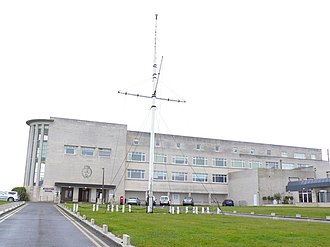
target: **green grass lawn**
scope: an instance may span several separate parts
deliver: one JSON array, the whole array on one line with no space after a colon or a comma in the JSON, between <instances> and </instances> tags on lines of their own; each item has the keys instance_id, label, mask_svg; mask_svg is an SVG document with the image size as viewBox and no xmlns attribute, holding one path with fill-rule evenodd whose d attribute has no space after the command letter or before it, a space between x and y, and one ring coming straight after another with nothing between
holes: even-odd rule
<instances>
[{"instance_id":1,"label":"green grass lawn","mask_svg":"<svg viewBox=\"0 0 330 247\"><path fill-rule=\"evenodd\" d=\"M0 205L3 204L7 204L9 202L4 201L0 201Z\"/></svg>"},{"instance_id":2,"label":"green grass lawn","mask_svg":"<svg viewBox=\"0 0 330 247\"><path fill-rule=\"evenodd\" d=\"M152 214L147 214L144 207L133 207L131 213L112 212L107 212L104 206L97 212L92 212L92 204L79 204L79 211L81 215L86 215L88 219L95 218L95 223L101 226L107 223L109 231L120 237L124 234L130 235L132 244L138 246L330 246L330 224L310 222L299 222L231 216L219 214L198 214L186 213L176 214L169 214L166 208L162 209L156 208ZM239 213L249 213L253 211L257 214L269 214L273 212L288 216L299 214L315 218L317 216L330 215L330 208L321 208L257 207L225 207L223 211L230 211L235 210Z\"/></svg>"}]
</instances>

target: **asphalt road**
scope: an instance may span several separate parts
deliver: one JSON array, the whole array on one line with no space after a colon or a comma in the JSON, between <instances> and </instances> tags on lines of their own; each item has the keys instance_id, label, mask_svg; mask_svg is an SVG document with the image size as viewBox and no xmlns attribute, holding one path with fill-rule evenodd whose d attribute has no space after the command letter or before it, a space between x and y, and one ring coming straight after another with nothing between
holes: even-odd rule
<instances>
[{"instance_id":1,"label":"asphalt road","mask_svg":"<svg viewBox=\"0 0 330 247\"><path fill-rule=\"evenodd\" d=\"M51 203L29 203L16 210L0 218L0 247L15 247L19 246L30 247L36 247L40 246L45 247L69 247L74 246L81 247L110 246L105 239L100 240L96 237L92 235L82 227L73 222L66 217Z\"/></svg>"}]
</instances>

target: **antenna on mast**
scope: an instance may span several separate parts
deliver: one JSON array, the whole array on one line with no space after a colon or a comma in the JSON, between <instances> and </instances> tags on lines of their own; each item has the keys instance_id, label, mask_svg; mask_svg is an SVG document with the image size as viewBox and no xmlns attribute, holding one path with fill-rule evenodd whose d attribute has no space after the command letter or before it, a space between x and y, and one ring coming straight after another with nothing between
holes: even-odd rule
<instances>
[{"instance_id":1,"label":"antenna on mast","mask_svg":"<svg viewBox=\"0 0 330 247\"><path fill-rule=\"evenodd\" d=\"M156 99L160 100L176 102L181 103L185 103L185 100L176 100L174 99L157 97L157 89L160 75L161 65L162 67L163 56L161 59L160 67L157 74L157 24L158 14L155 14L155 25L154 48L153 71L152 79L153 87L153 92L151 96L149 96L138 94L118 91L118 93L126 95L141 97L146 98L152 98L151 115L151 122L150 141L149 174L148 178L149 178L148 182L147 199L147 213L153 213L153 202L154 204L153 195L153 184L154 162L154 146L155 138L154 125L155 119L156 103Z\"/></svg>"}]
</instances>

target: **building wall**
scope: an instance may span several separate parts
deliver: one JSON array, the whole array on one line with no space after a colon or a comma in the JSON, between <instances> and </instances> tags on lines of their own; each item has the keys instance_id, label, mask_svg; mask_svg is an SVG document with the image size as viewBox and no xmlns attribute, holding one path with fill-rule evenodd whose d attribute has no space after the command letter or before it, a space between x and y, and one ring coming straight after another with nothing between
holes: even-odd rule
<instances>
[{"instance_id":1,"label":"building wall","mask_svg":"<svg viewBox=\"0 0 330 247\"><path fill-rule=\"evenodd\" d=\"M309 176L316 177L325 177L330 163L322 161L322 154L320 149L296 147L215 139L163 134L156 134L155 141L155 154L165 157L162 163L155 160L154 171L161 171L167 176L162 180L153 179L153 189L155 196L168 195L180 203L184 196L193 196L196 204L207 204L221 202L227 197L231 197L237 201L245 201L249 204L254 203L252 194L270 193L277 190L277 185L285 189L286 183L272 173L272 170L278 170L298 167L313 166L314 172ZM119 200L120 196L128 197L132 196L145 197L148 189L150 140L150 134L144 132L128 131L126 125L59 118L52 118L48 120L29 120L30 131L25 178L25 186L29 189L32 200L54 200L55 192L59 190L54 183L101 184L104 167L105 184L117 188L112 191L107 191L115 194L115 200ZM33 160L37 152L34 128L40 124L49 124L49 131L47 139L47 151L45 161L44 181L42 185L33 184L32 174L36 174ZM106 158L98 156L101 148L111 149L111 156ZM138 161L129 159L130 153L142 153L145 159ZM183 181L172 180L175 172L185 173L187 178ZM81 155L84 147L93 148L94 152L92 156ZM187 161L185 164L179 164L172 161L177 156L186 157ZM256 177L257 168L271 168L273 165L275 169L266 169L265 175L259 174L259 181ZM67 145L76 147L75 154L68 154L64 152ZM139 170L143 176L136 178L129 177L130 172ZM83 176L83 170L87 165L92 171L90 176ZM212 180L214 175L220 175L226 177L222 182ZM193 181L196 174L206 176L204 181ZM214 159L223 159L222 167L214 163ZM91 199L95 200L97 191L93 187ZM267 183L267 176L272 178L271 190ZM204 164L195 164L196 159L202 158ZM76 187L73 193L76 200L79 192ZM249 192L242 194L241 186ZM250 175L244 178L242 171ZM241 161L242 166L237 166L237 161Z\"/></svg>"}]
</instances>

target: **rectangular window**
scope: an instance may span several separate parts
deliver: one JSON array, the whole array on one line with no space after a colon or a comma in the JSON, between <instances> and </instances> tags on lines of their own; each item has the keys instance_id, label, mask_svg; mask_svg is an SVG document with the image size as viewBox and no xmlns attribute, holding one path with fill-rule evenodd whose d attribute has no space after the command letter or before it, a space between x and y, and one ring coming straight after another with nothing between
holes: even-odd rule
<instances>
[{"instance_id":1,"label":"rectangular window","mask_svg":"<svg viewBox=\"0 0 330 247\"><path fill-rule=\"evenodd\" d=\"M233 153L238 153L238 148L237 147L233 147Z\"/></svg>"},{"instance_id":2,"label":"rectangular window","mask_svg":"<svg viewBox=\"0 0 330 247\"><path fill-rule=\"evenodd\" d=\"M291 163L282 163L282 169L285 170L291 170L297 167L295 164Z\"/></svg>"},{"instance_id":3,"label":"rectangular window","mask_svg":"<svg viewBox=\"0 0 330 247\"><path fill-rule=\"evenodd\" d=\"M77 146L65 145L64 148L64 153L67 154L75 155L76 154Z\"/></svg>"},{"instance_id":4,"label":"rectangular window","mask_svg":"<svg viewBox=\"0 0 330 247\"><path fill-rule=\"evenodd\" d=\"M102 157L110 157L111 155L111 149L107 148L99 148L99 156Z\"/></svg>"},{"instance_id":5,"label":"rectangular window","mask_svg":"<svg viewBox=\"0 0 330 247\"><path fill-rule=\"evenodd\" d=\"M161 143L159 139L158 138L155 142L155 147L160 147L161 145Z\"/></svg>"},{"instance_id":6,"label":"rectangular window","mask_svg":"<svg viewBox=\"0 0 330 247\"><path fill-rule=\"evenodd\" d=\"M266 162L266 168L271 169L278 169L278 162Z\"/></svg>"},{"instance_id":7,"label":"rectangular window","mask_svg":"<svg viewBox=\"0 0 330 247\"><path fill-rule=\"evenodd\" d=\"M143 170L138 170L128 169L128 178L133 179L144 179L145 173L145 171Z\"/></svg>"},{"instance_id":8,"label":"rectangular window","mask_svg":"<svg viewBox=\"0 0 330 247\"><path fill-rule=\"evenodd\" d=\"M201 150L201 144L197 144L196 147L197 150Z\"/></svg>"},{"instance_id":9,"label":"rectangular window","mask_svg":"<svg viewBox=\"0 0 330 247\"><path fill-rule=\"evenodd\" d=\"M212 165L218 167L225 167L227 166L226 161L226 159L220 158L214 158L212 161Z\"/></svg>"},{"instance_id":10,"label":"rectangular window","mask_svg":"<svg viewBox=\"0 0 330 247\"><path fill-rule=\"evenodd\" d=\"M175 181L187 181L187 173L181 172L172 172L172 180Z\"/></svg>"},{"instance_id":11,"label":"rectangular window","mask_svg":"<svg viewBox=\"0 0 330 247\"><path fill-rule=\"evenodd\" d=\"M255 151L252 147L250 150L250 154L252 154L252 156L255 152Z\"/></svg>"},{"instance_id":12,"label":"rectangular window","mask_svg":"<svg viewBox=\"0 0 330 247\"><path fill-rule=\"evenodd\" d=\"M263 168L262 167L262 162L258 161L249 161L249 167L253 169Z\"/></svg>"},{"instance_id":13,"label":"rectangular window","mask_svg":"<svg viewBox=\"0 0 330 247\"><path fill-rule=\"evenodd\" d=\"M86 147L82 147L81 150L81 154L85 156L93 156L94 154L94 149L96 148Z\"/></svg>"},{"instance_id":14,"label":"rectangular window","mask_svg":"<svg viewBox=\"0 0 330 247\"><path fill-rule=\"evenodd\" d=\"M204 173L194 173L193 172L192 177L193 182L207 182L208 180L208 174Z\"/></svg>"},{"instance_id":15,"label":"rectangular window","mask_svg":"<svg viewBox=\"0 0 330 247\"><path fill-rule=\"evenodd\" d=\"M299 159L305 159L306 158L304 153L294 153L294 158Z\"/></svg>"},{"instance_id":16,"label":"rectangular window","mask_svg":"<svg viewBox=\"0 0 330 247\"><path fill-rule=\"evenodd\" d=\"M298 168L303 168L312 167L312 165L308 164L298 164Z\"/></svg>"},{"instance_id":17,"label":"rectangular window","mask_svg":"<svg viewBox=\"0 0 330 247\"><path fill-rule=\"evenodd\" d=\"M154 157L154 161L155 163L159 163L163 164L167 163L167 155L161 154L155 154Z\"/></svg>"},{"instance_id":18,"label":"rectangular window","mask_svg":"<svg viewBox=\"0 0 330 247\"><path fill-rule=\"evenodd\" d=\"M172 159L172 164L188 164L188 160L186 156L173 156Z\"/></svg>"},{"instance_id":19,"label":"rectangular window","mask_svg":"<svg viewBox=\"0 0 330 247\"><path fill-rule=\"evenodd\" d=\"M315 160L316 159L316 155L315 154L311 154L311 159Z\"/></svg>"},{"instance_id":20,"label":"rectangular window","mask_svg":"<svg viewBox=\"0 0 330 247\"><path fill-rule=\"evenodd\" d=\"M271 156L269 155L271 155L271 150L267 150L267 155Z\"/></svg>"},{"instance_id":21,"label":"rectangular window","mask_svg":"<svg viewBox=\"0 0 330 247\"><path fill-rule=\"evenodd\" d=\"M221 146L217 145L215 147L215 152L219 152L220 151L220 147Z\"/></svg>"},{"instance_id":22,"label":"rectangular window","mask_svg":"<svg viewBox=\"0 0 330 247\"><path fill-rule=\"evenodd\" d=\"M163 180L163 181L167 179L167 175L165 171L154 171L154 176L152 177L156 180Z\"/></svg>"},{"instance_id":23,"label":"rectangular window","mask_svg":"<svg viewBox=\"0 0 330 247\"><path fill-rule=\"evenodd\" d=\"M288 153L284 151L281 152L281 157L288 157Z\"/></svg>"},{"instance_id":24,"label":"rectangular window","mask_svg":"<svg viewBox=\"0 0 330 247\"><path fill-rule=\"evenodd\" d=\"M231 164L232 162L232 167L235 168L244 168L244 162L245 164L244 160L232 160Z\"/></svg>"},{"instance_id":25,"label":"rectangular window","mask_svg":"<svg viewBox=\"0 0 330 247\"><path fill-rule=\"evenodd\" d=\"M143 162L145 161L145 153L139 152L132 152L128 153L128 161L132 161Z\"/></svg>"},{"instance_id":26,"label":"rectangular window","mask_svg":"<svg viewBox=\"0 0 330 247\"><path fill-rule=\"evenodd\" d=\"M215 183L227 183L227 175L223 174L212 174L212 182Z\"/></svg>"},{"instance_id":27,"label":"rectangular window","mask_svg":"<svg viewBox=\"0 0 330 247\"><path fill-rule=\"evenodd\" d=\"M180 149L181 147L181 143L176 143L176 148Z\"/></svg>"},{"instance_id":28,"label":"rectangular window","mask_svg":"<svg viewBox=\"0 0 330 247\"><path fill-rule=\"evenodd\" d=\"M203 166L207 166L207 158L203 157L193 157L193 165Z\"/></svg>"}]
</instances>

